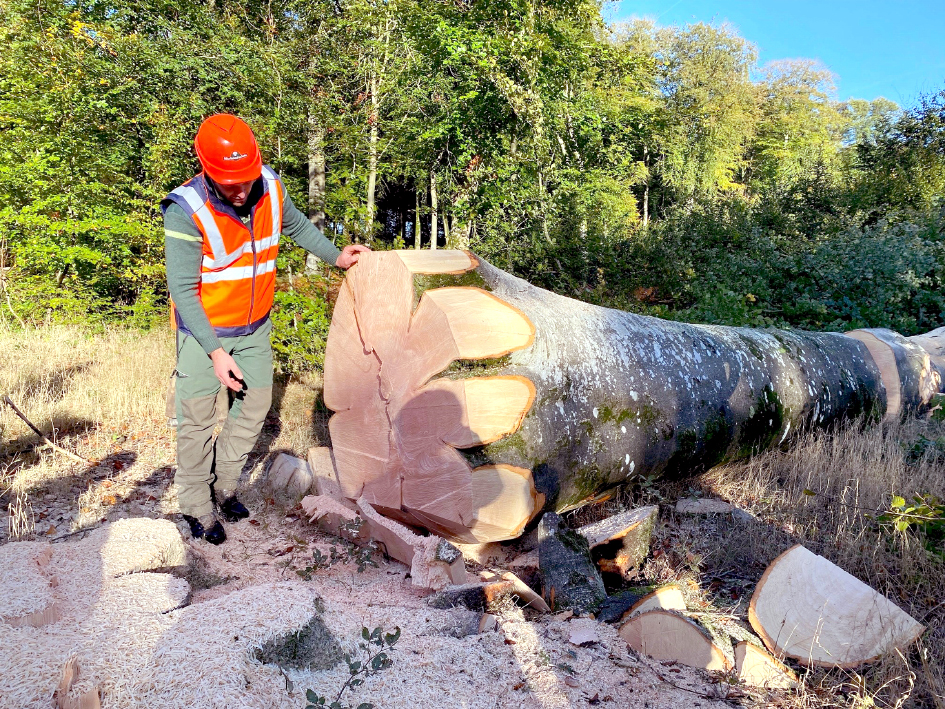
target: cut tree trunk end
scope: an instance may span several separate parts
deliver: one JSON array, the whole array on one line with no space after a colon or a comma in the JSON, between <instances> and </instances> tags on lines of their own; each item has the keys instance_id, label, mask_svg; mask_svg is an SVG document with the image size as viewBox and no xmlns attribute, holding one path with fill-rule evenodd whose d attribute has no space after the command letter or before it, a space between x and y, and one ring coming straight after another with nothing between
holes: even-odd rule
<instances>
[{"instance_id":1,"label":"cut tree trunk end","mask_svg":"<svg viewBox=\"0 0 945 709\"><path fill-rule=\"evenodd\" d=\"M539 289L463 251L407 251L368 253L348 273L336 304L325 356L325 404L336 413L329 424L341 493L353 500L362 496L384 514L457 541L482 542L514 538L544 509L564 511L592 501L623 484L646 477L688 475L782 442L799 429L864 416L873 420L923 408L940 387L941 375L920 342L886 331L859 331L847 335L681 324L590 305ZM888 355L879 363L871 352L884 350Z\"/></svg>"}]
</instances>

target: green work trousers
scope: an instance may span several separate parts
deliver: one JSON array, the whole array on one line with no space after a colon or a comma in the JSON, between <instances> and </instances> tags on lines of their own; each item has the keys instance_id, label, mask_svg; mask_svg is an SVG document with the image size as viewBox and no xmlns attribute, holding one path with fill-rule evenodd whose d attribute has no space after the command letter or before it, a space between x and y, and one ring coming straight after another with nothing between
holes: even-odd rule
<instances>
[{"instance_id":1,"label":"green work trousers","mask_svg":"<svg viewBox=\"0 0 945 709\"><path fill-rule=\"evenodd\" d=\"M213 509L212 490L235 490L242 470L260 433L272 400L273 369L270 337L272 322L267 320L262 326L250 335L221 339L222 346L233 357L243 376L247 388L239 392L229 391L229 410L223 427L214 441L213 435L217 419L215 403L222 385L215 375L211 359L193 336L178 332L177 339L176 393L177 433L177 469L175 477L181 513L197 517L211 513Z\"/></svg>"}]
</instances>

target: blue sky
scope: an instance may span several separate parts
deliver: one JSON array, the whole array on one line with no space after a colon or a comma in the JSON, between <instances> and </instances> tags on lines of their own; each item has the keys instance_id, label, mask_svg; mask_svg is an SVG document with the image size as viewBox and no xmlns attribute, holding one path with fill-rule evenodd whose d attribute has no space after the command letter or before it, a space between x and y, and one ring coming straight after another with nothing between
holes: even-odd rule
<instances>
[{"instance_id":1,"label":"blue sky","mask_svg":"<svg viewBox=\"0 0 945 709\"><path fill-rule=\"evenodd\" d=\"M736 27L739 34L757 46L761 65L775 59L800 58L818 59L835 74L839 98L874 98L883 96L905 107L913 105L920 93L936 92L945 88L945 0L918 0L913 2L866 0L773 0L716 0L712 2L689 0L621 0L605 7L605 15L610 22L640 17L655 19L659 25L683 25L700 21L718 24L726 20Z\"/></svg>"}]
</instances>

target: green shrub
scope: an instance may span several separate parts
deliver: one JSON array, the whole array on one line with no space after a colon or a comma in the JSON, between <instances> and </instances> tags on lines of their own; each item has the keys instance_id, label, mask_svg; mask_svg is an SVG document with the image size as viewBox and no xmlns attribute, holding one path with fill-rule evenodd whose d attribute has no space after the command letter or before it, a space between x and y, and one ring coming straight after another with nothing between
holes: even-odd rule
<instances>
[{"instance_id":1,"label":"green shrub","mask_svg":"<svg viewBox=\"0 0 945 709\"><path fill-rule=\"evenodd\" d=\"M273 323L272 344L276 371L287 375L298 374L306 371L321 370L324 360L324 353L332 311L327 299L327 281L320 276L307 277L294 277L292 286L285 290L277 290L271 317Z\"/></svg>"}]
</instances>

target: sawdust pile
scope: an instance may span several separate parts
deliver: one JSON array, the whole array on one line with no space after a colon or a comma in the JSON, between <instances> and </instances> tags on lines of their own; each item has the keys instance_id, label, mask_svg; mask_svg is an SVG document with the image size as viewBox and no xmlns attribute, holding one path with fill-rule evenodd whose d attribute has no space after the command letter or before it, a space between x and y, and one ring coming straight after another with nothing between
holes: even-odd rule
<instances>
[{"instance_id":1,"label":"sawdust pile","mask_svg":"<svg viewBox=\"0 0 945 709\"><path fill-rule=\"evenodd\" d=\"M314 574L309 582L299 580L287 558L267 554L267 547L327 547L328 542L302 523L292 530L260 529L245 523L228 527L230 540L219 549L198 541L192 548L209 574L228 582L192 592L186 580L164 572L144 572L181 559L179 531L167 520L126 520L99 529L80 542L59 544L17 543L0 546L0 618L36 611L43 603L60 605L60 619L42 627L15 627L0 621L0 709L49 708L65 662L75 656L81 669L70 696L98 689L103 707L223 708L235 706L296 709L304 705L306 688L333 698L349 674L344 662L324 671L284 669L256 661L254 651L272 640L299 630L318 614L345 651L357 655L361 627L402 628L402 638L391 653L393 667L369 678L345 700L351 703L371 702L381 709L442 707L499 708L586 706L606 701L609 707L688 707L694 695L677 687L704 693L711 689L699 672L674 667L671 683L659 664L631 653L612 627L598 624L597 639L577 646L570 641L574 620L545 615L528 620L521 609L510 605L501 612L497 630L480 633L467 629L469 610L435 610L425 603L427 592L412 586L406 566L389 561L360 575L351 564L338 564Z\"/></svg>"}]
</instances>

